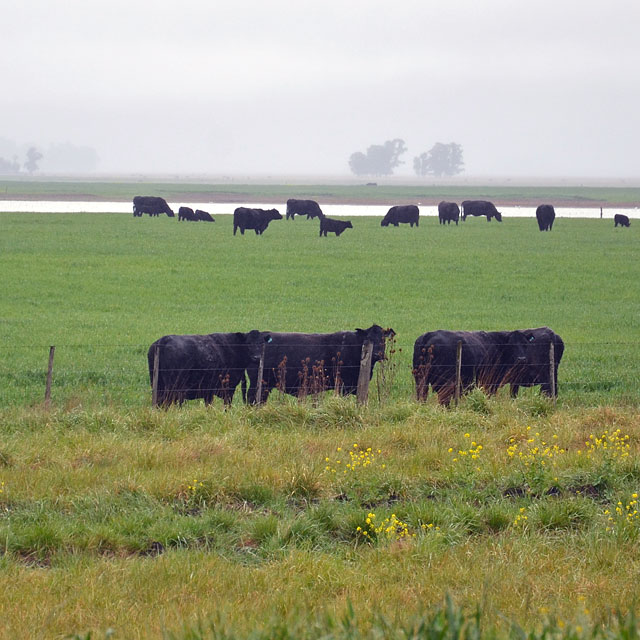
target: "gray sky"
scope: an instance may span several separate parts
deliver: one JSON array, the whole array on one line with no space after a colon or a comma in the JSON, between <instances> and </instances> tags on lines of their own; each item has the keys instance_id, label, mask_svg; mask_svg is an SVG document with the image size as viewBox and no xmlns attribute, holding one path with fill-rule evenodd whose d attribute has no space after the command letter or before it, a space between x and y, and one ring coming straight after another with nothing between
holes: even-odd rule
<instances>
[{"instance_id":1,"label":"gray sky","mask_svg":"<svg viewBox=\"0 0 640 640\"><path fill-rule=\"evenodd\" d=\"M405 140L408 150L396 174L412 175L412 159L438 142L456 142L463 145L467 176L561 176L639 177L640 120L640 4L635 0L538 0L532 3L515 0L395 0L252 1L23 0L3 5L0 74L4 81L0 107L0 137L45 148L50 144L68 142L97 149L101 172L236 174L348 174L349 154L397 137Z\"/></svg>"}]
</instances>

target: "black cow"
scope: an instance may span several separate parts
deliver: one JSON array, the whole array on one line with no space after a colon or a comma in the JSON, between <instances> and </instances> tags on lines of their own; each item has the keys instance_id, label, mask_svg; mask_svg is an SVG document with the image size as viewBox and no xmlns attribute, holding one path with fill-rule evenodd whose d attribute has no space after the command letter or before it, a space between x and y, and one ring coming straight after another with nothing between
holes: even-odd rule
<instances>
[{"instance_id":1,"label":"black cow","mask_svg":"<svg viewBox=\"0 0 640 640\"><path fill-rule=\"evenodd\" d=\"M494 395L500 387L516 379L519 369L526 364L529 339L524 331L515 331L473 332L437 330L423 334L415 341L413 359L413 372L418 400L426 400L429 384L437 395L440 404L449 404L455 390L457 349L458 342L462 342L461 365L461 391L465 392L475 384Z\"/></svg>"},{"instance_id":2,"label":"black cow","mask_svg":"<svg viewBox=\"0 0 640 640\"><path fill-rule=\"evenodd\" d=\"M617 227L619 225L625 227L630 227L630 222L629 217L623 214L615 214L614 217L614 227Z\"/></svg>"},{"instance_id":3,"label":"black cow","mask_svg":"<svg viewBox=\"0 0 640 640\"><path fill-rule=\"evenodd\" d=\"M282 215L275 209L266 210L243 207L237 207L234 212L234 223L233 234L235 235L238 228L243 236L246 229L254 229L257 236L263 234L271 221L274 220L282 219Z\"/></svg>"},{"instance_id":4,"label":"black cow","mask_svg":"<svg viewBox=\"0 0 640 640\"><path fill-rule=\"evenodd\" d=\"M519 387L528 387L541 384L541 392L548 396L552 395L551 377L550 346L553 341L554 347L554 364L553 368L555 395L558 393L557 372L564 350L564 343L560 336L547 327L538 327L540 328L522 330L527 339L526 358L526 363L524 367L519 367L514 373L510 380L511 395L515 398L518 394Z\"/></svg>"},{"instance_id":5,"label":"black cow","mask_svg":"<svg viewBox=\"0 0 640 640\"><path fill-rule=\"evenodd\" d=\"M215 222L215 220L208 212L201 210L197 209L195 212L195 215L198 220L208 222Z\"/></svg>"},{"instance_id":6,"label":"black cow","mask_svg":"<svg viewBox=\"0 0 640 640\"><path fill-rule=\"evenodd\" d=\"M489 223L494 216L501 223L502 219L501 213L497 211L496 207L492 202L480 200L468 200L462 202L462 218L464 222L469 215L476 216L486 216Z\"/></svg>"},{"instance_id":7,"label":"black cow","mask_svg":"<svg viewBox=\"0 0 640 640\"><path fill-rule=\"evenodd\" d=\"M549 231L551 230L556 216L554 208L552 205L544 204L538 206L536 210L536 217L540 232L541 231Z\"/></svg>"},{"instance_id":8,"label":"black cow","mask_svg":"<svg viewBox=\"0 0 640 640\"><path fill-rule=\"evenodd\" d=\"M192 209L188 207L180 206L178 212L178 220L180 221L184 220L189 221L193 221L197 222L199 220Z\"/></svg>"},{"instance_id":9,"label":"black cow","mask_svg":"<svg viewBox=\"0 0 640 640\"><path fill-rule=\"evenodd\" d=\"M395 335L391 329L384 330L377 324L365 330L361 329L324 334L282 333L268 332L271 340L266 344L261 397L257 400L258 363L252 364L247 370L250 385L248 396L248 403L265 402L271 390L275 388L285 393L298 397L333 389L342 394L356 394L363 343L369 340L373 345L372 368L377 361L384 359L385 345L386 338Z\"/></svg>"},{"instance_id":10,"label":"black cow","mask_svg":"<svg viewBox=\"0 0 640 640\"><path fill-rule=\"evenodd\" d=\"M441 201L438 205L439 224L450 224L453 220L457 227L460 214L460 207L454 202Z\"/></svg>"},{"instance_id":11,"label":"black cow","mask_svg":"<svg viewBox=\"0 0 640 640\"><path fill-rule=\"evenodd\" d=\"M144 212L151 216L158 216L162 213L164 213L169 217L175 217L174 213L169 206L164 198L152 196L135 196L133 199L133 217L141 217Z\"/></svg>"},{"instance_id":12,"label":"black cow","mask_svg":"<svg viewBox=\"0 0 640 640\"><path fill-rule=\"evenodd\" d=\"M401 205L391 207L381 222L381 226L386 227L392 224L398 228L399 223L409 223L412 228L414 224L419 227L419 208L415 205Z\"/></svg>"},{"instance_id":13,"label":"black cow","mask_svg":"<svg viewBox=\"0 0 640 640\"><path fill-rule=\"evenodd\" d=\"M328 232L332 232L339 236L346 228L353 228L351 221L346 221L334 219L324 216L320 218L320 230L319 235L327 237Z\"/></svg>"},{"instance_id":14,"label":"black cow","mask_svg":"<svg viewBox=\"0 0 640 640\"><path fill-rule=\"evenodd\" d=\"M286 218L294 220L294 215L306 215L308 220L317 217L322 218L324 214L321 210L317 202L312 200L288 199L287 201Z\"/></svg>"},{"instance_id":15,"label":"black cow","mask_svg":"<svg viewBox=\"0 0 640 640\"><path fill-rule=\"evenodd\" d=\"M210 404L215 396L221 397L226 405L231 404L235 389L240 381L245 378L245 370L255 362L259 362L264 345L269 339L269 334L254 330L247 333L216 333L204 335L166 335L152 344L148 352L148 359L150 379L153 386L153 372L156 347L159 347L159 358L157 396L159 405L181 404L186 400L203 398L206 404Z\"/></svg>"}]
</instances>

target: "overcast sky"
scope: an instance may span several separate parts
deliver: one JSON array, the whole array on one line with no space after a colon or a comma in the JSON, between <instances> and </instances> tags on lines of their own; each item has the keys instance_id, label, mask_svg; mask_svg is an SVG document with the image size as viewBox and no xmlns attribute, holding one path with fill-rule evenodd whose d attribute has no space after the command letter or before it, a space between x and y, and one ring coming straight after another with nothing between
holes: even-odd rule
<instances>
[{"instance_id":1,"label":"overcast sky","mask_svg":"<svg viewBox=\"0 0 640 640\"><path fill-rule=\"evenodd\" d=\"M335 175L347 174L350 154L394 138L403 138L408 148L397 174L412 174L412 159L438 142L462 144L467 176L567 176L640 177L640 82L640 3L635 0L537 0L529 3L516 0L354 0L229 0L152 0L23 0L3 5L0 45L0 138L41 147L65 142L97 149L100 172Z\"/></svg>"}]
</instances>

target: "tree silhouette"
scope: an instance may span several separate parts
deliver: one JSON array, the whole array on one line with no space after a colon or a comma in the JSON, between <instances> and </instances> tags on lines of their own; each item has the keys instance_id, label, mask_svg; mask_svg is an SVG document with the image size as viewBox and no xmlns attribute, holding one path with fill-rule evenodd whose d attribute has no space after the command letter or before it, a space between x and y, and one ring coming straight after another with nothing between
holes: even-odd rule
<instances>
[{"instance_id":1,"label":"tree silhouette","mask_svg":"<svg viewBox=\"0 0 640 640\"><path fill-rule=\"evenodd\" d=\"M399 158L407 149L405 143L402 139L387 140L383 145L373 145L368 148L366 154L360 152L356 152L351 155L349 159L349 165L352 172L356 175L372 175L376 176L391 175L396 167L403 163Z\"/></svg>"},{"instance_id":2,"label":"tree silhouette","mask_svg":"<svg viewBox=\"0 0 640 640\"><path fill-rule=\"evenodd\" d=\"M444 175L449 176L456 175L462 172L463 163L463 151L462 146L453 142L448 144L438 142L428 151L414 158L414 170L417 176L433 175L438 177Z\"/></svg>"},{"instance_id":3,"label":"tree silhouette","mask_svg":"<svg viewBox=\"0 0 640 640\"><path fill-rule=\"evenodd\" d=\"M34 147L30 147L27 151L26 156L26 160L24 164L24 168L31 174L38 169L38 162L42 159L43 155Z\"/></svg>"}]
</instances>

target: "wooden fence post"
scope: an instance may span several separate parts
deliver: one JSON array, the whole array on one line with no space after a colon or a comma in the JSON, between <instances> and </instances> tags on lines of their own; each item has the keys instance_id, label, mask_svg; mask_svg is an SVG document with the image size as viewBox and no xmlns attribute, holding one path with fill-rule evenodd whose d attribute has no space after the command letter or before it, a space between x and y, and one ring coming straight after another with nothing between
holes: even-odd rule
<instances>
[{"instance_id":1,"label":"wooden fence post","mask_svg":"<svg viewBox=\"0 0 640 640\"><path fill-rule=\"evenodd\" d=\"M264 362L265 358L266 342L264 342L262 348L258 370L257 384L256 397L256 403L261 405L262 399L263 375L264 373Z\"/></svg>"},{"instance_id":2,"label":"wooden fence post","mask_svg":"<svg viewBox=\"0 0 640 640\"><path fill-rule=\"evenodd\" d=\"M53 370L53 365L55 350L55 346L50 346L47 377L46 379L45 398L45 408L50 409L51 397L52 376Z\"/></svg>"},{"instance_id":3,"label":"wooden fence post","mask_svg":"<svg viewBox=\"0 0 640 640\"><path fill-rule=\"evenodd\" d=\"M455 406L457 407L460 399L461 393L461 369L462 347L462 341L458 341L457 345L456 356L456 377L454 397Z\"/></svg>"},{"instance_id":4,"label":"wooden fence post","mask_svg":"<svg viewBox=\"0 0 640 640\"><path fill-rule=\"evenodd\" d=\"M366 404L368 400L369 382L370 382L372 362L373 344L371 341L364 341L362 348L360 366L357 387L357 402L360 404Z\"/></svg>"},{"instance_id":5,"label":"wooden fence post","mask_svg":"<svg viewBox=\"0 0 640 640\"><path fill-rule=\"evenodd\" d=\"M155 345L154 356L153 370L152 383L152 407L158 407L158 388L159 366L159 352L160 350L159 345Z\"/></svg>"},{"instance_id":6,"label":"wooden fence post","mask_svg":"<svg viewBox=\"0 0 640 640\"><path fill-rule=\"evenodd\" d=\"M550 389L553 402L555 407L556 401L556 393L557 393L555 381L555 362L554 343L552 339L550 343L549 356L549 363L550 385Z\"/></svg>"}]
</instances>

